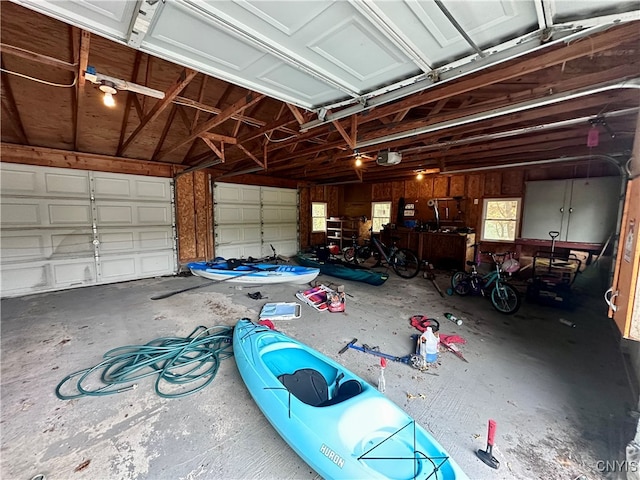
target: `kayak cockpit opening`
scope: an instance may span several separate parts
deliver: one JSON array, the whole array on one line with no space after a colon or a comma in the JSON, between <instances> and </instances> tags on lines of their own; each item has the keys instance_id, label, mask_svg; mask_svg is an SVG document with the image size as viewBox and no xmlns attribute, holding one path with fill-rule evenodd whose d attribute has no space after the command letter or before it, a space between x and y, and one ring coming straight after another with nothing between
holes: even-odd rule
<instances>
[{"instance_id":1,"label":"kayak cockpit opening","mask_svg":"<svg viewBox=\"0 0 640 480\"><path fill-rule=\"evenodd\" d=\"M329 387L325 378L320 371L310 368L302 368L290 374L282 374L277 377L289 392L292 395L302 402L315 407L324 407L337 404L342 402L357 395L363 391L362 384L358 381L353 379L340 383L344 375L339 375L336 379L333 395L330 396Z\"/></svg>"}]
</instances>

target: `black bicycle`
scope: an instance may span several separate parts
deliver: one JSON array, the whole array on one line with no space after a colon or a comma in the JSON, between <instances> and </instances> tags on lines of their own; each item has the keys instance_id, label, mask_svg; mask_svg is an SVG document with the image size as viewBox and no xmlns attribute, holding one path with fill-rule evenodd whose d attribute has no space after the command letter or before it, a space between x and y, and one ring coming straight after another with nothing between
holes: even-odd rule
<instances>
[{"instance_id":1,"label":"black bicycle","mask_svg":"<svg viewBox=\"0 0 640 480\"><path fill-rule=\"evenodd\" d=\"M412 278L416 276L420 270L421 265L416 254L409 249L397 247L397 238L392 237L392 244L389 248L379 239L373 233L372 227L370 228L371 236L371 242L356 247L352 246L344 250L344 257L346 261L358 264L363 263L373 256L375 260L374 268L378 267L384 264L393 268L397 275L403 278Z\"/></svg>"}]
</instances>

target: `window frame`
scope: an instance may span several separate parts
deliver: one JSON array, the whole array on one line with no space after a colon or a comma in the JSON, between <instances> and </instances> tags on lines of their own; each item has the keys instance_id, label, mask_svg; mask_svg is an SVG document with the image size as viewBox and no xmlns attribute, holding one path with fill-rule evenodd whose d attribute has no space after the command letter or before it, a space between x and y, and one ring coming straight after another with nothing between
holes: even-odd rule
<instances>
[{"instance_id":1,"label":"window frame","mask_svg":"<svg viewBox=\"0 0 640 480\"><path fill-rule=\"evenodd\" d=\"M392 201L377 201L375 202L371 202L371 209L372 231L375 233L381 233L382 227L385 223L391 223ZM389 209L389 216L387 217L374 216L375 210L375 205L383 204L388 205ZM381 223L378 229L374 228L377 218L387 219L387 222Z\"/></svg>"},{"instance_id":2,"label":"window frame","mask_svg":"<svg viewBox=\"0 0 640 480\"><path fill-rule=\"evenodd\" d=\"M328 206L327 202L311 202L311 233L327 233L327 210ZM324 210L324 217L314 216L314 206L321 205ZM315 219L323 218L324 222L324 226L322 230L315 229Z\"/></svg>"},{"instance_id":3,"label":"window frame","mask_svg":"<svg viewBox=\"0 0 640 480\"><path fill-rule=\"evenodd\" d=\"M483 199L483 203L481 221L480 241L486 242L507 243L513 243L518 238L519 228L522 212L522 197L489 197ZM514 222L514 235L513 239L502 239L486 238L485 236L487 220L505 220ZM517 202L516 215L514 219L487 219L488 210L487 207L489 202L509 202L513 201Z\"/></svg>"}]
</instances>

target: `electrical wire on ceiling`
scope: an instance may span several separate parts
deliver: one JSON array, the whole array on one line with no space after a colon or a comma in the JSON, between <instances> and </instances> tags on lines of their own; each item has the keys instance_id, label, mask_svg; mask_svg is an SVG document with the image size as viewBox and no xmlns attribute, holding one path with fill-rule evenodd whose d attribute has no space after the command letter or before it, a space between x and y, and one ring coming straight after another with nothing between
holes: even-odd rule
<instances>
[{"instance_id":1,"label":"electrical wire on ceiling","mask_svg":"<svg viewBox=\"0 0 640 480\"><path fill-rule=\"evenodd\" d=\"M295 135L295 134L288 137L286 137L282 139L278 139L276 140L271 138L269 133L265 133L264 135L267 140L272 143L278 143L282 142L287 141L296 137L298 135Z\"/></svg>"},{"instance_id":2,"label":"electrical wire on ceiling","mask_svg":"<svg viewBox=\"0 0 640 480\"><path fill-rule=\"evenodd\" d=\"M77 82L77 74L74 75L74 81L70 84L62 84L51 82L33 77L28 75L13 71L2 68L0 68L1 72L17 76L40 83L51 86L65 88L70 88L75 86Z\"/></svg>"}]
</instances>

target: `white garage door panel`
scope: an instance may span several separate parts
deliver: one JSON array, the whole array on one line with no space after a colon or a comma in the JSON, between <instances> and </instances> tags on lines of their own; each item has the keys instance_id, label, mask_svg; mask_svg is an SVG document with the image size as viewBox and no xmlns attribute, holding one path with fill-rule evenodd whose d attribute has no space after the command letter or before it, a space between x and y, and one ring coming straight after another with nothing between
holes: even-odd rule
<instances>
[{"instance_id":1,"label":"white garage door panel","mask_svg":"<svg viewBox=\"0 0 640 480\"><path fill-rule=\"evenodd\" d=\"M245 185L228 184L218 183L215 186L215 200L221 204L236 203L245 205L249 204L260 205L260 187Z\"/></svg>"},{"instance_id":2,"label":"white garage door panel","mask_svg":"<svg viewBox=\"0 0 640 480\"><path fill-rule=\"evenodd\" d=\"M136 201L160 201L171 202L171 184L169 179L161 178L141 177L132 175L112 174L101 172L92 172L92 177L94 184L95 195L96 199L116 199Z\"/></svg>"},{"instance_id":3,"label":"white garage door panel","mask_svg":"<svg viewBox=\"0 0 640 480\"><path fill-rule=\"evenodd\" d=\"M60 260L40 262L27 262L11 265L3 265L2 272L2 296L14 296L87 285L95 284L96 280L95 260L93 255L84 259L78 258L71 260Z\"/></svg>"},{"instance_id":4,"label":"white garage door panel","mask_svg":"<svg viewBox=\"0 0 640 480\"><path fill-rule=\"evenodd\" d=\"M27 198L8 198L2 197L1 218L3 228L22 227L43 227L63 225L67 226L74 225L83 226L90 225L92 217L91 208L86 201L65 199Z\"/></svg>"},{"instance_id":5,"label":"white garage door panel","mask_svg":"<svg viewBox=\"0 0 640 480\"><path fill-rule=\"evenodd\" d=\"M260 224L260 205L230 205L218 204L215 208L215 212L216 224L221 225L236 224L253 223Z\"/></svg>"},{"instance_id":6,"label":"white garage door panel","mask_svg":"<svg viewBox=\"0 0 640 480\"><path fill-rule=\"evenodd\" d=\"M171 274L177 270L174 234L173 192L171 179L22 165L0 162L2 184L1 199L0 259L2 274L1 296L13 296Z\"/></svg>"},{"instance_id":7,"label":"white garage door panel","mask_svg":"<svg viewBox=\"0 0 640 480\"><path fill-rule=\"evenodd\" d=\"M273 206L263 206L263 214L262 218L264 223L290 223L297 224L297 207L293 206L286 207L282 206L281 207Z\"/></svg>"},{"instance_id":8,"label":"white garage door panel","mask_svg":"<svg viewBox=\"0 0 640 480\"><path fill-rule=\"evenodd\" d=\"M147 252L151 250L164 250L171 249L173 244L172 231L164 229L142 229L128 230L108 229L102 228L98 235L100 252L106 254L118 252Z\"/></svg>"},{"instance_id":9,"label":"white garage door panel","mask_svg":"<svg viewBox=\"0 0 640 480\"><path fill-rule=\"evenodd\" d=\"M98 226L105 225L166 225L171 226L172 218L171 204L162 205L158 205L138 203L106 203L96 201L96 220Z\"/></svg>"},{"instance_id":10,"label":"white garage door panel","mask_svg":"<svg viewBox=\"0 0 640 480\"><path fill-rule=\"evenodd\" d=\"M53 277L53 286L63 288L74 286L89 285L95 284L97 278L95 266L95 257L90 257L85 259L79 258L72 260L51 262L50 264Z\"/></svg>"},{"instance_id":11,"label":"white garage door panel","mask_svg":"<svg viewBox=\"0 0 640 480\"><path fill-rule=\"evenodd\" d=\"M268 187L263 187L262 194L262 203L265 205L296 205L297 201L297 190Z\"/></svg>"},{"instance_id":12,"label":"white garage door panel","mask_svg":"<svg viewBox=\"0 0 640 480\"><path fill-rule=\"evenodd\" d=\"M165 271L174 271L176 261L174 255L169 253L160 251L161 252L125 255L120 254L116 256L105 255L100 257L100 275L103 282L108 283L131 280L153 276L166 274Z\"/></svg>"},{"instance_id":13,"label":"white garage door panel","mask_svg":"<svg viewBox=\"0 0 640 480\"><path fill-rule=\"evenodd\" d=\"M80 170L70 170L54 168L46 168L28 165L4 164L2 168L1 185L3 195L23 195L45 197L79 197L86 199L89 195L90 189L88 172Z\"/></svg>"},{"instance_id":14,"label":"white garage door panel","mask_svg":"<svg viewBox=\"0 0 640 480\"><path fill-rule=\"evenodd\" d=\"M295 254L298 249L297 221L298 217L298 190L270 187L260 187L244 185L217 183L214 189L215 245L215 256L229 258L254 258L272 255L271 244L278 254L289 255Z\"/></svg>"},{"instance_id":15,"label":"white garage door panel","mask_svg":"<svg viewBox=\"0 0 640 480\"><path fill-rule=\"evenodd\" d=\"M8 265L4 265L1 272L2 288L3 296L8 295L19 295L33 292L44 289L49 287L50 282L48 273L49 265L41 263L31 263L33 264Z\"/></svg>"},{"instance_id":16,"label":"white garage door panel","mask_svg":"<svg viewBox=\"0 0 640 480\"><path fill-rule=\"evenodd\" d=\"M60 230L58 229L46 231L35 229L31 231L27 230L2 230L2 248L3 264L8 262L23 261L43 260L65 256L76 256L80 254L93 256L93 235L91 229Z\"/></svg>"}]
</instances>

